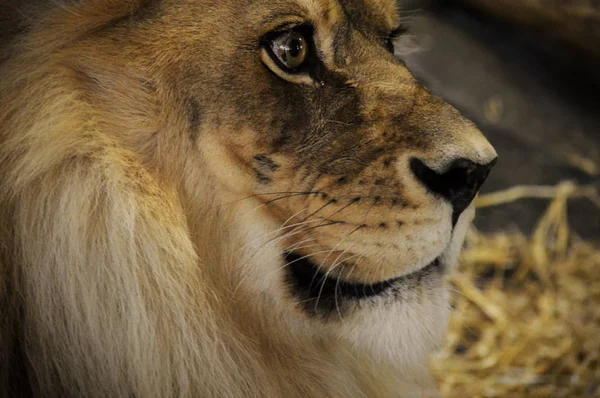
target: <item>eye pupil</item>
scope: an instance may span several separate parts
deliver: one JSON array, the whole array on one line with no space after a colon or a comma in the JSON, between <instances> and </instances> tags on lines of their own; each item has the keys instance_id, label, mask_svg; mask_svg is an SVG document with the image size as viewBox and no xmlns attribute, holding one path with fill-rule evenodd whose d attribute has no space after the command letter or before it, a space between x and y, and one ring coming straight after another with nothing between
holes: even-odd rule
<instances>
[{"instance_id":1,"label":"eye pupil","mask_svg":"<svg viewBox=\"0 0 600 398\"><path fill-rule=\"evenodd\" d=\"M308 48L306 40L300 32L292 30L282 34L273 40L271 46L273 53L278 59L284 67L292 69L292 72L296 72L299 67L306 61L308 54Z\"/></svg>"},{"instance_id":2,"label":"eye pupil","mask_svg":"<svg viewBox=\"0 0 600 398\"><path fill-rule=\"evenodd\" d=\"M294 58L298 57L301 53L303 48L303 46L300 40L296 39L292 39L290 43L289 50L289 55Z\"/></svg>"}]
</instances>

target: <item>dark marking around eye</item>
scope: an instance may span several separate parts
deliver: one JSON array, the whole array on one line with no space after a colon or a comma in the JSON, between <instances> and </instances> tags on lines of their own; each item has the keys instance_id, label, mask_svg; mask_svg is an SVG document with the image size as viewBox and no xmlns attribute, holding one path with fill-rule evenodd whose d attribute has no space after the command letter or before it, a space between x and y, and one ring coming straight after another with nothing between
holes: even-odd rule
<instances>
[{"instance_id":1,"label":"dark marking around eye","mask_svg":"<svg viewBox=\"0 0 600 398\"><path fill-rule=\"evenodd\" d=\"M196 100L190 97L187 102L187 108L189 124L190 134L189 132L190 139L194 142L196 141L201 121L202 114L200 106Z\"/></svg>"}]
</instances>

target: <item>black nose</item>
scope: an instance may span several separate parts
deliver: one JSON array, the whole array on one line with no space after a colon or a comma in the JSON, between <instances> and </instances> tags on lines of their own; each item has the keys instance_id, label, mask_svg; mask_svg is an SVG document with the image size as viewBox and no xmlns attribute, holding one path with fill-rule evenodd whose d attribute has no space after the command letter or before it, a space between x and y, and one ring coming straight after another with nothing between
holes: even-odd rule
<instances>
[{"instance_id":1,"label":"black nose","mask_svg":"<svg viewBox=\"0 0 600 398\"><path fill-rule=\"evenodd\" d=\"M478 164L466 159L462 158L453 161L446 171L440 174L430 168L422 161L418 159L412 159L410 163L411 168L416 177L420 181L433 193L441 196L452 204L453 208L452 222L454 226L462 213L470 204L479 190L481 186L488 176L497 159L485 165Z\"/></svg>"}]
</instances>

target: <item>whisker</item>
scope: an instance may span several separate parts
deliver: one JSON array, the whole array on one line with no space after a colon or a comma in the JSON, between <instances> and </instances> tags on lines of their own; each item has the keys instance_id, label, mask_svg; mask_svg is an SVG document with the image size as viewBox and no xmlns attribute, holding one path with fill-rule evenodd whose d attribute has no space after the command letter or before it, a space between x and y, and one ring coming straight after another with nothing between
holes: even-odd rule
<instances>
[{"instance_id":1,"label":"whisker","mask_svg":"<svg viewBox=\"0 0 600 398\"><path fill-rule=\"evenodd\" d=\"M326 249L328 250L324 250L316 252L303 256L299 258L286 263L285 266L288 266L292 264L302 260L319 254L332 252L331 251L331 249Z\"/></svg>"},{"instance_id":2,"label":"whisker","mask_svg":"<svg viewBox=\"0 0 600 398\"><path fill-rule=\"evenodd\" d=\"M318 243L310 245L302 245L315 240L314 238L309 238L297 243L291 245L283 249L283 253L290 251L303 249L311 247L320 246ZM362 226L359 226L349 233L347 235L340 243L341 243L350 236L354 233L362 228ZM277 272L291 263L287 263L272 272ZM312 255L327 252L331 253L331 250L327 250L320 252L316 253L312 253ZM300 259L308 258L306 256ZM268 276L273 275L270 272ZM333 250L335 251L335 247ZM355 256L351 256L351 258ZM314 278L313 281L314 283Z\"/></svg>"},{"instance_id":3,"label":"whisker","mask_svg":"<svg viewBox=\"0 0 600 398\"><path fill-rule=\"evenodd\" d=\"M250 262L258 253L263 247L269 243L274 241L279 242L284 239L304 232L308 230L313 230L317 228L330 226L339 223L331 223L323 225L319 225L308 229L302 229L301 226L307 224L311 222L319 221L321 220L310 220L305 222L297 223L301 225L291 231L280 236L277 236L265 242L255 250L245 262ZM240 281L234 290L234 296L241 285L247 278L245 275ZM295 225L291 225L285 228L293 227Z\"/></svg>"},{"instance_id":4,"label":"whisker","mask_svg":"<svg viewBox=\"0 0 600 398\"><path fill-rule=\"evenodd\" d=\"M315 305L315 313L317 310L319 301L322 295L323 289L328 277L335 269L343 264L343 262L337 262L342 256L346 251L345 249L336 259L333 266L328 270L322 278L322 281ZM339 276L336 280L336 285L334 291L334 299L336 303L337 312L341 319L342 319L341 313L339 309L339 306L337 302L337 291L340 280ZM348 260L360 255L358 253L353 255L346 258L345 260Z\"/></svg>"},{"instance_id":5,"label":"whisker","mask_svg":"<svg viewBox=\"0 0 600 398\"><path fill-rule=\"evenodd\" d=\"M336 284L334 290L334 300L337 312L340 319L343 323L344 320L339 307L339 303L338 301L337 294L339 286L340 278L336 278ZM358 254L355 254L345 259L345 261L349 260L357 256L362 256ZM343 255L347 250L344 250L344 251ZM341 257L341 255L337 257ZM334 262L334 266L335 268L335 264ZM352 266L355 267L356 265Z\"/></svg>"},{"instance_id":6,"label":"whisker","mask_svg":"<svg viewBox=\"0 0 600 398\"><path fill-rule=\"evenodd\" d=\"M333 249L331 249L330 254L322 261L321 266L321 268L323 264L331 254L335 251L337 247L341 244L347 239L354 233L359 230L364 226L360 226L356 228L348 234L335 245ZM312 277L311 284L310 283L309 288L314 283L314 279L316 276L316 274Z\"/></svg>"},{"instance_id":7,"label":"whisker","mask_svg":"<svg viewBox=\"0 0 600 398\"><path fill-rule=\"evenodd\" d=\"M358 265L358 263L364 258L371 254L372 249L368 249L368 250L359 255L352 266L352 267L345 276L348 279L350 279L351 275L356 269ZM363 290L363 295L366 295L364 289Z\"/></svg>"},{"instance_id":8,"label":"whisker","mask_svg":"<svg viewBox=\"0 0 600 398\"><path fill-rule=\"evenodd\" d=\"M320 289L317 295L317 298L314 309L316 313L317 311L319 302L326 282L330 273L332 273L337 266L342 264L336 264L336 262L345 252L346 251L342 251L338 257L334 262L334 264L325 274L322 278L322 281ZM332 253L334 249L330 252L330 254ZM337 280L339 281L339 277ZM334 290L334 294L335 296L335 292Z\"/></svg>"},{"instance_id":9,"label":"whisker","mask_svg":"<svg viewBox=\"0 0 600 398\"><path fill-rule=\"evenodd\" d=\"M278 272L286 267L292 263L284 263L283 265L265 275L265 279L269 279L272 275ZM312 245L308 245L300 246L294 249L297 250L318 246L321 246L318 244L314 244ZM236 287L234 291L234 296L237 292L237 291L246 278L244 278ZM316 252L312 254L317 254L322 253L322 252ZM323 252L327 252L328 251L323 251Z\"/></svg>"},{"instance_id":10,"label":"whisker","mask_svg":"<svg viewBox=\"0 0 600 398\"><path fill-rule=\"evenodd\" d=\"M353 246L349 246L351 247L343 250L334 261L332 267L328 270L323 278L323 282L322 282L320 290L318 294L317 299L315 306L315 312L318 306L319 300L323 290L325 283L330 272L334 270L338 264L336 264L339 259ZM331 249L329 253L321 263L322 268L323 264L336 249L347 239L355 232L362 228L360 226L355 229L343 238ZM338 278L336 283L336 287L334 290L334 299L337 299L337 289L339 278ZM311 282L311 286L314 281L314 276ZM342 265L341 261L339 265ZM339 306L338 311L339 313ZM337 301L336 304L337 307Z\"/></svg>"},{"instance_id":11,"label":"whisker","mask_svg":"<svg viewBox=\"0 0 600 398\"><path fill-rule=\"evenodd\" d=\"M293 230L288 232L293 232L297 229L300 229L301 226L313 223L321 222L323 219L317 219L313 220L304 221L300 222L281 227L275 230L269 232L259 237L254 239L243 246L242 245L242 250L247 248L250 245L260 241L265 238L267 238L273 235L277 235L273 239L268 240L262 243L257 250L263 247L274 239L278 238L280 235L277 234L287 230L292 229Z\"/></svg>"},{"instance_id":12,"label":"whisker","mask_svg":"<svg viewBox=\"0 0 600 398\"><path fill-rule=\"evenodd\" d=\"M278 198L272 199L264 203L264 205L267 205L280 200L292 197L302 196L306 196L311 194L309 193L293 193L295 194L291 194L283 196Z\"/></svg>"},{"instance_id":13,"label":"whisker","mask_svg":"<svg viewBox=\"0 0 600 398\"><path fill-rule=\"evenodd\" d=\"M283 265L273 272L276 272L280 270L289 266L290 265L302 260L315 256L319 254L328 253L332 250L328 249L308 254L298 258L289 262L284 263ZM312 282L309 287L312 286ZM313 280L314 282L314 277Z\"/></svg>"},{"instance_id":14,"label":"whisker","mask_svg":"<svg viewBox=\"0 0 600 398\"><path fill-rule=\"evenodd\" d=\"M353 205L359 201L359 199L353 199L347 204L343 206L327 217L328 219L332 219L331 218L345 209Z\"/></svg>"},{"instance_id":15,"label":"whisker","mask_svg":"<svg viewBox=\"0 0 600 398\"><path fill-rule=\"evenodd\" d=\"M309 221L298 223L298 225L294 224L290 225L284 228L292 228L292 230L282 234L274 237L264 242L249 255L242 263L248 263L252 261L266 245L272 242L275 242L275 244L287 238L298 234L303 232L301 226L312 222L316 222L318 220L309 220ZM237 286L234 289L234 296L243 282L247 279L247 274L239 281ZM259 240L276 233L280 232L282 228L271 232L257 239ZM247 243L244 248L248 246ZM256 239L252 242L256 242Z\"/></svg>"},{"instance_id":16,"label":"whisker","mask_svg":"<svg viewBox=\"0 0 600 398\"><path fill-rule=\"evenodd\" d=\"M262 203L254 208L243 215L232 221L229 225L230 226L231 226L239 222L251 214L255 212L259 209L264 207L268 205L268 203ZM297 194L284 196L284 197L277 198L276 200L284 199L286 198L299 196L302 194L300 193ZM293 216L291 218L304 211L305 211L304 208L303 210L297 213ZM289 219L285 222L289 221ZM252 195L255 196L257 195Z\"/></svg>"},{"instance_id":17,"label":"whisker","mask_svg":"<svg viewBox=\"0 0 600 398\"><path fill-rule=\"evenodd\" d=\"M344 222L340 221L335 221L324 224L323 224L308 228L303 230L305 232L306 232L322 227L330 226L333 225L344 224Z\"/></svg>"},{"instance_id":18,"label":"whisker","mask_svg":"<svg viewBox=\"0 0 600 398\"><path fill-rule=\"evenodd\" d=\"M280 229L286 227L287 223L296 217L300 215L299 214L305 211L306 211L306 209L302 209L291 216L287 219L285 221L281 226Z\"/></svg>"},{"instance_id":19,"label":"whisker","mask_svg":"<svg viewBox=\"0 0 600 398\"><path fill-rule=\"evenodd\" d=\"M386 280L384 277L384 270L382 264L383 260L385 256L385 252L384 254L383 252L379 254L379 256L375 262L375 267L373 270L373 274L376 274L380 272L380 277L377 279L382 282ZM374 287L373 289L374 284L370 284L371 289L373 294L374 292L375 294Z\"/></svg>"},{"instance_id":20,"label":"whisker","mask_svg":"<svg viewBox=\"0 0 600 398\"><path fill-rule=\"evenodd\" d=\"M218 207L222 207L234 204L246 200L262 196L273 195L299 195L297 196L304 195L320 194L323 192L315 191L282 191L280 192L271 192L259 193L251 195L238 199L228 202L218 204L211 207L211 208Z\"/></svg>"},{"instance_id":21,"label":"whisker","mask_svg":"<svg viewBox=\"0 0 600 398\"><path fill-rule=\"evenodd\" d=\"M340 284L340 278L337 278L335 282L335 287L333 290L333 299L335 303L335 307L337 311L339 318L343 323L344 319L340 310L340 306L337 297L338 288ZM347 238L354 233L359 230L362 229L362 225L361 225L348 234L345 239ZM348 248L344 250L344 252L335 260L337 261L341 256L341 255L345 253L355 245L353 245ZM346 261L356 256L354 255L353 255L346 259ZM355 263L352 268L356 267ZM335 261L333 266L335 267Z\"/></svg>"},{"instance_id":22,"label":"whisker","mask_svg":"<svg viewBox=\"0 0 600 398\"><path fill-rule=\"evenodd\" d=\"M312 217L319 212L328 206L336 202L333 200L330 201L322 206L312 213L308 215L305 219L306 220Z\"/></svg>"},{"instance_id":23,"label":"whisker","mask_svg":"<svg viewBox=\"0 0 600 398\"><path fill-rule=\"evenodd\" d=\"M304 240L293 244L282 249L283 253L293 251L295 250L299 250L299 247L303 245L305 243L307 243L315 240L315 239L311 237L309 238Z\"/></svg>"},{"instance_id":24,"label":"whisker","mask_svg":"<svg viewBox=\"0 0 600 398\"><path fill-rule=\"evenodd\" d=\"M379 266L378 265L380 276L379 280L381 281L385 281L386 280L384 272L384 268L382 264L382 263L384 256L382 253L378 262Z\"/></svg>"}]
</instances>

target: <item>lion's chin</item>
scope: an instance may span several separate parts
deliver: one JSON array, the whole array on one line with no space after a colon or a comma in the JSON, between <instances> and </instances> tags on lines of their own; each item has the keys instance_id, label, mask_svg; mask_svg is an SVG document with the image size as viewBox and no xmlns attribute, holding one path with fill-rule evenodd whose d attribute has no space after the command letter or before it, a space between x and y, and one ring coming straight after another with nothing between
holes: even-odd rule
<instances>
[{"instance_id":1,"label":"lion's chin","mask_svg":"<svg viewBox=\"0 0 600 398\"><path fill-rule=\"evenodd\" d=\"M301 299L300 303L304 311L312 315L326 316L330 314L340 315L358 302L380 297L391 298L400 298L409 291L420 287L428 283L428 279L436 278L444 274L446 267L441 256L425 266L411 273L394 278L369 284L355 281L349 281L337 276L332 276L310 260L309 256L305 256L292 252L286 252L284 256L284 261L287 266L288 282L293 295Z\"/></svg>"}]
</instances>

